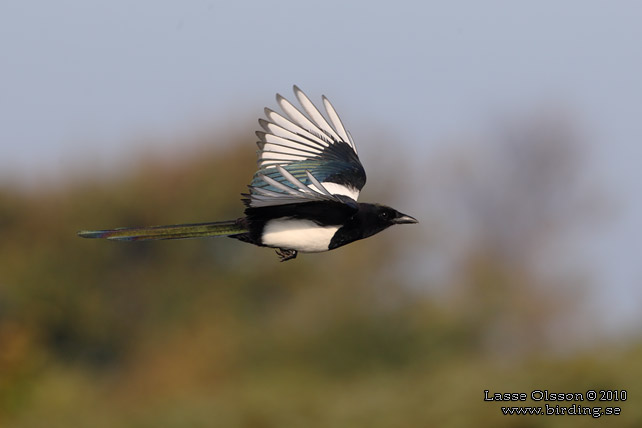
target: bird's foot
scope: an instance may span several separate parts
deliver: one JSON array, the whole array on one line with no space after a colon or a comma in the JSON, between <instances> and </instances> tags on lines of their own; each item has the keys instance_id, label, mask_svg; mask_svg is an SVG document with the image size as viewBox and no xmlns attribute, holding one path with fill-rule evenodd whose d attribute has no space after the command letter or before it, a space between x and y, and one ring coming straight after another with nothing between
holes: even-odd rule
<instances>
[{"instance_id":1,"label":"bird's foot","mask_svg":"<svg viewBox=\"0 0 642 428\"><path fill-rule=\"evenodd\" d=\"M276 253L279 257L281 262L282 262L296 258L297 254L297 251L295 250L279 248L280 249L276 249Z\"/></svg>"}]
</instances>

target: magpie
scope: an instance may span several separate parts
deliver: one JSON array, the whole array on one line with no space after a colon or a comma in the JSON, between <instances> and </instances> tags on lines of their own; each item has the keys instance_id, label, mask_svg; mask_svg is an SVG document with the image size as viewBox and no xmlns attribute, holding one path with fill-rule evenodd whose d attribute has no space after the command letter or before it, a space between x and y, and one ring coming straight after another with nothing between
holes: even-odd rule
<instances>
[{"instance_id":1,"label":"magpie","mask_svg":"<svg viewBox=\"0 0 642 428\"><path fill-rule=\"evenodd\" d=\"M276 100L284 114L265 108L266 119L258 119L262 130L256 132L258 139L258 169L248 187L250 193L243 193L244 217L229 221L144 227L135 227L77 232L82 238L103 238L122 241L156 240L226 236L259 246L275 248L281 261L293 260L299 252L307 253L328 251L376 234L393 225L417 223L417 219L384 205L357 202L359 194L366 182L365 171L359 159L354 141L328 99L323 95L322 100L326 116L321 113L304 93L295 84L294 93L302 108L298 108L277 93Z\"/></svg>"}]
</instances>

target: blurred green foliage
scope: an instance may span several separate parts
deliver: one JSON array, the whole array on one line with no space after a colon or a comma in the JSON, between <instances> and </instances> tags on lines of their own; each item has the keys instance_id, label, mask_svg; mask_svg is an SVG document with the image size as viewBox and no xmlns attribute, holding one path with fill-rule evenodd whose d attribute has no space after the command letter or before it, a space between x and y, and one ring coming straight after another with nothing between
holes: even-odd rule
<instances>
[{"instance_id":1,"label":"blurred green foliage","mask_svg":"<svg viewBox=\"0 0 642 428\"><path fill-rule=\"evenodd\" d=\"M445 284L446 296L437 297L417 288L411 275L393 268L411 234L386 233L329 253L302 256L293 262L279 263L273 251L226 239L125 243L78 239L74 232L83 229L234 219L243 212L238 196L253 173L254 158L248 142L239 142L234 149L206 153L176 162L145 160L136 172L104 181L85 177L65 187L32 192L5 189L0 192L0 425L15 427L272 427L523 426L590 426L594 420L588 416L502 416L499 403L483 402L483 392L529 392L535 388L556 392L583 392L589 389L628 389L630 400L620 403L623 415L607 417L609 426L641 426L642 347L632 344L615 348L599 343L584 351L560 352L543 339L550 327L544 320L568 309L545 298L537 278L482 247L458 267L457 283Z\"/></svg>"}]
</instances>

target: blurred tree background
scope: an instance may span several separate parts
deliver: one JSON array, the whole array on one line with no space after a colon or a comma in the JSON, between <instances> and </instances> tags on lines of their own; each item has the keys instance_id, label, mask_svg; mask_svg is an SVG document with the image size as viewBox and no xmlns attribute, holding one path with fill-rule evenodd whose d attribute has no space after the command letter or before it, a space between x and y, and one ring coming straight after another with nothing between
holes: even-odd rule
<instances>
[{"instance_id":1,"label":"blurred tree background","mask_svg":"<svg viewBox=\"0 0 642 428\"><path fill-rule=\"evenodd\" d=\"M419 161L425 168L410 168L390 149L377 165L366 164L371 179L362 199L385 202L420 218L419 226L400 227L330 253L305 255L282 265L272 251L225 239L133 243L81 240L74 233L82 229L234 219L243 212L239 197L255 170L253 140L233 137L226 149L206 150L178 160L143 158L135 169L110 178L78 174L65 185L36 190L19 190L5 186L0 192L0 425L14 427L122 426L141 427L242 427L547 426L585 427L593 423L591 416L502 416L499 403L483 402L483 392L529 392L534 389L576 393L592 389L626 389L630 393L620 416L603 417L610 426L641 426L642 345L636 340L609 340L584 302L593 293L590 267L576 262L579 238L598 228L604 203L584 167L585 145L568 122L555 117L537 117L505 127L490 143L450 145L447 153ZM362 151L386 150L382 142L361 143Z\"/></svg>"}]
</instances>

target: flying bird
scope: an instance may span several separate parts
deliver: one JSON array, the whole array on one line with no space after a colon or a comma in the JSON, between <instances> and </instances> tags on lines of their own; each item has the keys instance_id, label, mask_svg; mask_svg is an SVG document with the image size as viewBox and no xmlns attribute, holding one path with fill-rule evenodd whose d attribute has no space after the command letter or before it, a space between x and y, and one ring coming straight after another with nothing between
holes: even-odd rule
<instances>
[{"instance_id":1,"label":"flying bird","mask_svg":"<svg viewBox=\"0 0 642 428\"><path fill-rule=\"evenodd\" d=\"M258 169L248 187L250 192L242 194L245 207L244 217L229 221L144 227L134 227L78 232L80 237L127 241L156 240L226 236L259 246L275 248L281 261L293 260L299 252L307 253L328 251L376 234L395 224L417 223L417 219L384 205L357 202L359 194L366 182L365 171L359 159L353 138L346 129L329 100L323 95L322 100L326 113L325 117L298 87L294 86L294 93L302 108L298 108L277 93L276 100L284 114L265 108L266 119L258 119L262 130L256 132L258 139Z\"/></svg>"}]
</instances>

